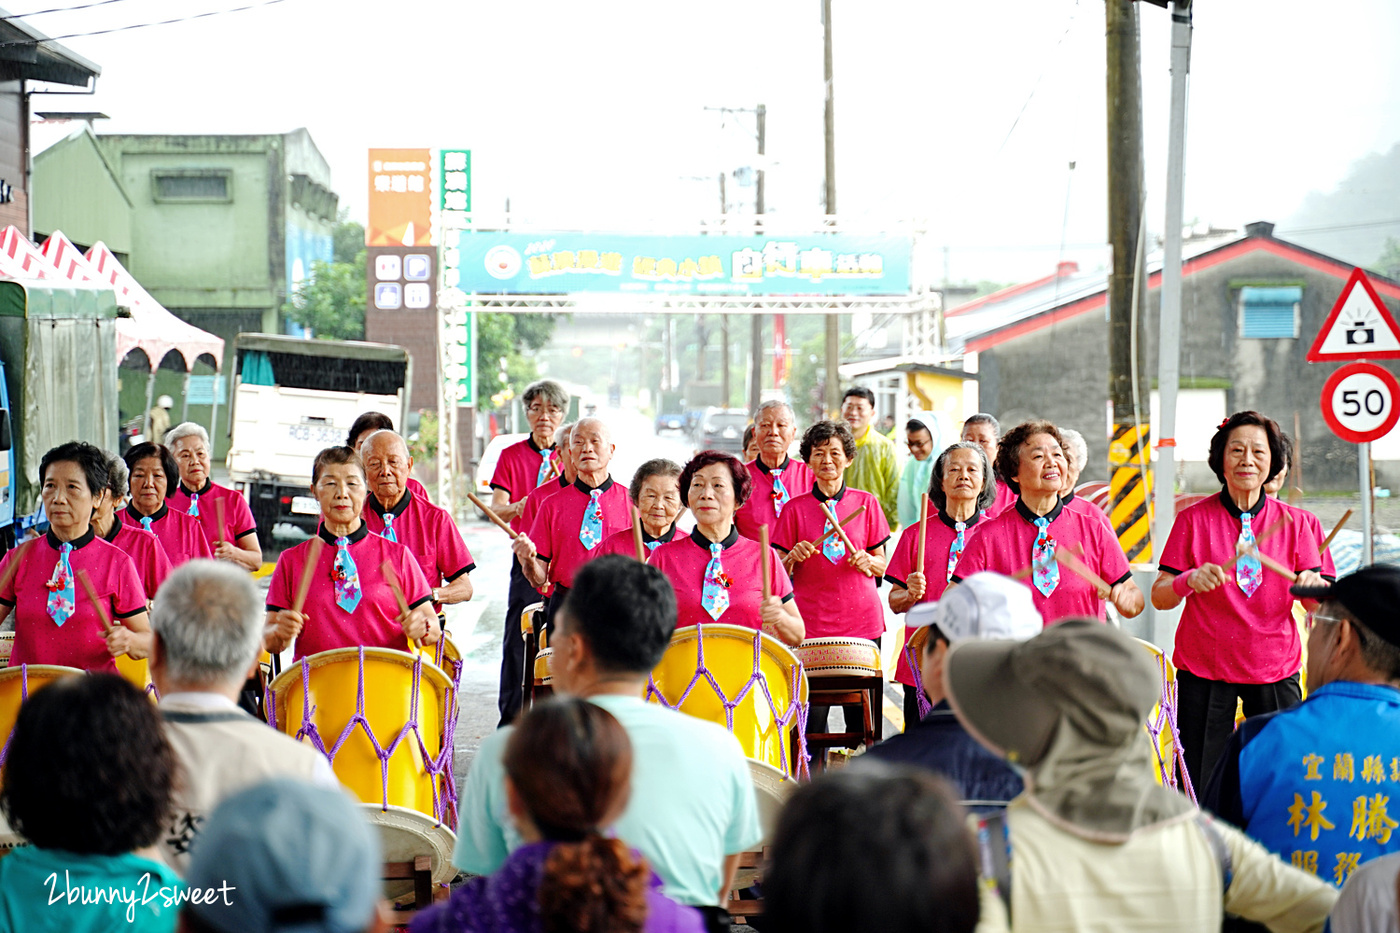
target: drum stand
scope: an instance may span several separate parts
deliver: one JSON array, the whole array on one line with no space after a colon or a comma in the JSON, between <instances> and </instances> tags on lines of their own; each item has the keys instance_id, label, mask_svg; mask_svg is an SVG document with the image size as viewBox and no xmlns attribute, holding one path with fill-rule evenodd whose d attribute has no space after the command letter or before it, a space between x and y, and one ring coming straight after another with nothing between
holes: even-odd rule
<instances>
[{"instance_id":1,"label":"drum stand","mask_svg":"<svg viewBox=\"0 0 1400 933\"><path fill-rule=\"evenodd\" d=\"M536 602L527 606L522 613L520 623L524 645L522 693L522 711L528 710L532 705L537 685L535 674L535 662L540 646L536 622L543 624L544 602Z\"/></svg>"},{"instance_id":2,"label":"drum stand","mask_svg":"<svg viewBox=\"0 0 1400 933\"><path fill-rule=\"evenodd\" d=\"M808 683L809 687L808 700L809 706L824 706L831 707L860 705L862 709L862 722L860 731L824 732L807 733L806 741L814 769L825 769L826 750L833 748L855 749L863 745L867 747L874 745L878 740L876 724L883 715L884 678L879 675L862 676L843 674L814 676L809 674Z\"/></svg>"}]
</instances>

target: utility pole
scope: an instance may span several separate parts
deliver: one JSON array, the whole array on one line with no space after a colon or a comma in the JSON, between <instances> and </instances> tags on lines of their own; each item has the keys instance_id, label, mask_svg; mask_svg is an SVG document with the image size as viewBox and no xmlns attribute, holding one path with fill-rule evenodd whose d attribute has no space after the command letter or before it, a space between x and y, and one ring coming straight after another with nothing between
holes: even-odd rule
<instances>
[{"instance_id":1,"label":"utility pole","mask_svg":"<svg viewBox=\"0 0 1400 933\"><path fill-rule=\"evenodd\" d=\"M727 310L720 313L721 325L721 340L720 344L721 372L721 399L719 407L727 409L730 405L730 392L731 388L730 375L729 318ZM727 170L722 170L719 177L720 185L720 206L722 215L727 214L726 182Z\"/></svg>"},{"instance_id":2,"label":"utility pole","mask_svg":"<svg viewBox=\"0 0 1400 933\"><path fill-rule=\"evenodd\" d=\"M750 417L756 416L761 399L764 357L763 336L764 325L763 316L755 310L751 317L751 367L749 383L748 406ZM763 230L762 216L766 211L765 192L765 171L763 165L765 153L766 125L766 105L759 103L756 109L758 166L756 176L756 231L762 234Z\"/></svg>"},{"instance_id":3,"label":"utility pole","mask_svg":"<svg viewBox=\"0 0 1400 933\"><path fill-rule=\"evenodd\" d=\"M1133 0L1106 0L1108 181L1109 231L1113 265L1109 285L1109 391L1113 424L1109 450L1111 518L1119 543L1131 563L1151 559L1148 461L1150 448L1143 342L1136 337L1136 324L1141 321L1147 288L1143 239L1143 147L1137 2Z\"/></svg>"},{"instance_id":4,"label":"utility pole","mask_svg":"<svg viewBox=\"0 0 1400 933\"><path fill-rule=\"evenodd\" d=\"M823 57L825 94L824 113L825 160L825 197L824 210L829 224L837 211L835 165L833 61L832 48L832 0L821 0L824 53ZM824 406L828 415L835 415L840 405L839 367L840 345L840 322L838 313L829 313L826 318L825 339L825 381Z\"/></svg>"}]
</instances>

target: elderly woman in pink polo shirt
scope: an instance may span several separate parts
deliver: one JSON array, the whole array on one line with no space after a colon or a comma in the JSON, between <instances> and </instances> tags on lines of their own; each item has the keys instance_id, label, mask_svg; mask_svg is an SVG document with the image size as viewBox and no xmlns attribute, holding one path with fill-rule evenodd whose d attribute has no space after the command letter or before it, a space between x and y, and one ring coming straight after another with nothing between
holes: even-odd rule
<instances>
[{"instance_id":1,"label":"elderly woman in pink polo shirt","mask_svg":"<svg viewBox=\"0 0 1400 933\"><path fill-rule=\"evenodd\" d=\"M1179 730L1185 762L1193 784L1203 787L1233 732L1237 699L1247 716L1288 708L1300 701L1301 640L1291 612L1290 580L1263 567L1259 554L1297 573L1299 586L1322 586L1320 547L1312 526L1300 521L1282 521L1289 507L1264 493L1264 487L1284 466L1282 432L1274 421L1255 411L1243 411L1226 418L1212 438L1208 462L1223 486L1220 495L1205 499L1179 513L1159 559L1159 574L1152 588L1153 606L1164 611L1185 603L1176 635L1173 661L1177 668Z\"/></svg>"}]
</instances>

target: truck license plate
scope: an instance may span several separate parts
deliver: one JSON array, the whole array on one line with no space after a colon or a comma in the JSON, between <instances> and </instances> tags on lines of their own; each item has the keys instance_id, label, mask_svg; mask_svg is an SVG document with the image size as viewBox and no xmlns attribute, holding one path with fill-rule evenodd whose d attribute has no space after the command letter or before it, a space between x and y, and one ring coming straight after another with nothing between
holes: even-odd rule
<instances>
[{"instance_id":1,"label":"truck license plate","mask_svg":"<svg viewBox=\"0 0 1400 933\"><path fill-rule=\"evenodd\" d=\"M315 498L311 497L298 496L293 497L290 508L292 513L311 515L319 514L320 510L319 504Z\"/></svg>"}]
</instances>

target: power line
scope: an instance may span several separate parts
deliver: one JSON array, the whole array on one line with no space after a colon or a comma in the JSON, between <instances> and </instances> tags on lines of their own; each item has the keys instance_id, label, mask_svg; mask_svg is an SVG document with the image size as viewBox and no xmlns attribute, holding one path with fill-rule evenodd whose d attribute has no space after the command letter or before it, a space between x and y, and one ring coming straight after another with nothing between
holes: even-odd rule
<instances>
[{"instance_id":1,"label":"power line","mask_svg":"<svg viewBox=\"0 0 1400 933\"><path fill-rule=\"evenodd\" d=\"M0 47L25 46L39 45L44 42L113 34L157 26L169 25L198 20L206 18L247 11L287 2L287 0L261 0L263 1L228 9L208 11L187 16L110 28L48 37L41 39L20 40L0 43ZM117 0L106 0L106 2L117 2Z\"/></svg>"},{"instance_id":2,"label":"power line","mask_svg":"<svg viewBox=\"0 0 1400 933\"><path fill-rule=\"evenodd\" d=\"M1075 6L1064 29L1055 45L1051 50L1039 75L1036 79L1026 99L1017 114L997 151L997 156L1004 150L1020 120L1024 116L1053 60L1074 26L1075 20L1079 11L1078 0L1076 0Z\"/></svg>"},{"instance_id":3,"label":"power line","mask_svg":"<svg viewBox=\"0 0 1400 933\"><path fill-rule=\"evenodd\" d=\"M108 5L121 2L126 2L126 0L93 0L95 1L75 6L61 7L56 7L0 17L0 21L6 22L22 20L36 16L61 12L79 11Z\"/></svg>"},{"instance_id":4,"label":"power line","mask_svg":"<svg viewBox=\"0 0 1400 933\"><path fill-rule=\"evenodd\" d=\"M1315 233L1400 225L1400 219L1332 225L1303 228L1291 228L1287 227L1281 228L1280 232L1291 234L1298 234Z\"/></svg>"}]
</instances>

